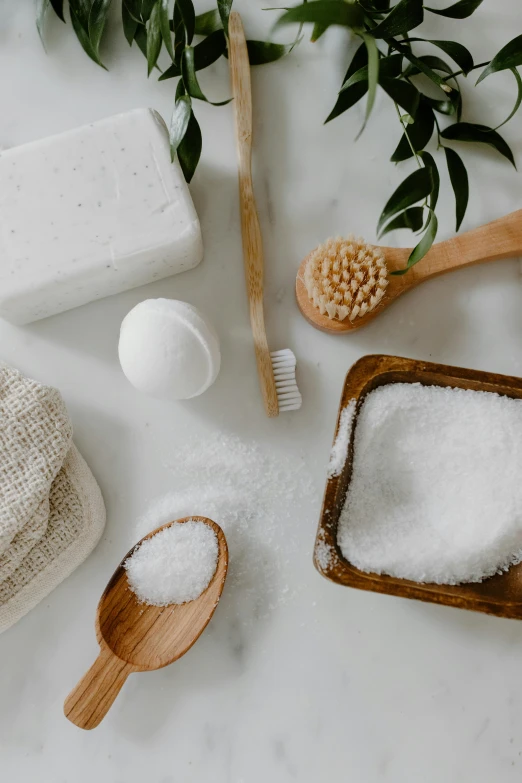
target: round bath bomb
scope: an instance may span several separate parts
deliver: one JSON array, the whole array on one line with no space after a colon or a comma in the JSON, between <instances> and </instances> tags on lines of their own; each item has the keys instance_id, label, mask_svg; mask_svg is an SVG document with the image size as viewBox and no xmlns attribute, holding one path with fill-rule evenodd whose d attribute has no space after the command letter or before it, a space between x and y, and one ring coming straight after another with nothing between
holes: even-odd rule
<instances>
[{"instance_id":1,"label":"round bath bomb","mask_svg":"<svg viewBox=\"0 0 522 783\"><path fill-rule=\"evenodd\" d=\"M176 400L187 399L202 394L215 380L220 370L220 356L219 339L212 325L195 307L182 301L167 299L148 299L133 308L124 319L121 326L119 344L119 359L124 373L131 384L139 390L153 397Z\"/></svg>"}]
</instances>

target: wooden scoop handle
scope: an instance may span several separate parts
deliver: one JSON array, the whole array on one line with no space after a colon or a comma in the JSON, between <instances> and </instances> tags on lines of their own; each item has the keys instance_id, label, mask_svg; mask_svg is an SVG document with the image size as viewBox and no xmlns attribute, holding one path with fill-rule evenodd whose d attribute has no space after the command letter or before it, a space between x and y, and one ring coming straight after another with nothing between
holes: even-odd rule
<instances>
[{"instance_id":1,"label":"wooden scoop handle","mask_svg":"<svg viewBox=\"0 0 522 783\"><path fill-rule=\"evenodd\" d=\"M65 716L78 727L89 730L95 728L105 716L112 705L127 677L135 669L130 665L117 657L103 644L99 656L91 667L65 700L64 707Z\"/></svg>"}]
</instances>

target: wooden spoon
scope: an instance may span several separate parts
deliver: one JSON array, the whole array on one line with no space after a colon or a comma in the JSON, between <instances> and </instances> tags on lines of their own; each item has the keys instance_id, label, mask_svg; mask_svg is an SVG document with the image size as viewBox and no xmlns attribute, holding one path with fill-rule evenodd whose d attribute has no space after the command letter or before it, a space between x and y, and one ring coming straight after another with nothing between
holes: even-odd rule
<instances>
[{"instance_id":1,"label":"wooden spoon","mask_svg":"<svg viewBox=\"0 0 522 783\"><path fill-rule=\"evenodd\" d=\"M205 517L191 516L169 523L149 533L125 556L107 586L98 605L95 627L100 649L98 658L65 700L64 711L67 718L82 729L91 729L97 726L105 716L130 673L159 669L177 660L188 651L204 631L212 616L222 593L228 566L228 549L224 533L216 523ZM160 531L174 524L181 524L191 519L203 522L213 528L218 540L218 561L216 571L205 591L195 600L184 604L161 607L140 603L129 585L124 563L137 546Z\"/></svg>"},{"instance_id":2,"label":"wooden spoon","mask_svg":"<svg viewBox=\"0 0 522 783\"><path fill-rule=\"evenodd\" d=\"M376 317L388 306L401 295L427 280L454 270L490 261L516 257L522 254L522 209L485 225L434 245L420 263L410 269L406 274L399 276L390 274L389 281L384 297L375 309L353 320L338 321L322 315L309 299L303 280L306 257L301 265L296 278L296 293L298 305L304 317L315 327L323 331L335 334L353 331L366 325ZM400 249L388 247L381 247L389 273L404 269L412 249Z\"/></svg>"}]
</instances>

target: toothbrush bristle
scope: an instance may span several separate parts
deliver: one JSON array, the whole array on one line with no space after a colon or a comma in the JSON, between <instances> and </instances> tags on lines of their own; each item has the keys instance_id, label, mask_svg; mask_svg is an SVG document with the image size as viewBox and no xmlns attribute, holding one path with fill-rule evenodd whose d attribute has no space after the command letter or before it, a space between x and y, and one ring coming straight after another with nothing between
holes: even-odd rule
<instances>
[{"instance_id":1,"label":"toothbrush bristle","mask_svg":"<svg viewBox=\"0 0 522 783\"><path fill-rule=\"evenodd\" d=\"M297 385L295 376L296 362L296 358L293 352L289 349L284 349L277 351L270 352L279 406L279 412L285 412L300 409L302 402L302 398Z\"/></svg>"},{"instance_id":2,"label":"toothbrush bristle","mask_svg":"<svg viewBox=\"0 0 522 783\"><path fill-rule=\"evenodd\" d=\"M310 254L305 265L304 282L310 300L323 316L341 321L347 319L351 321L368 313L377 307L384 295L388 282L388 272L384 258L379 248L368 244L361 238L355 238L350 234L347 238L338 237L329 239Z\"/></svg>"}]
</instances>

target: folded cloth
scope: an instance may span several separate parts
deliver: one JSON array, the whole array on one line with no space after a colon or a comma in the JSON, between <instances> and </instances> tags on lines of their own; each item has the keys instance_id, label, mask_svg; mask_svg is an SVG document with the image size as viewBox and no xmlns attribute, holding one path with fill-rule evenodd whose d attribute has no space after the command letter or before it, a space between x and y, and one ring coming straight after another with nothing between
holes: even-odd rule
<instances>
[{"instance_id":1,"label":"folded cloth","mask_svg":"<svg viewBox=\"0 0 522 783\"><path fill-rule=\"evenodd\" d=\"M99 540L105 524L105 510L100 490L88 467L72 442L72 426L64 403L58 391L26 378L17 371L4 365L0 369L0 631L7 629L40 601L85 559Z\"/></svg>"},{"instance_id":2,"label":"folded cloth","mask_svg":"<svg viewBox=\"0 0 522 783\"><path fill-rule=\"evenodd\" d=\"M72 426L64 403L58 391L23 376L17 371L2 364L0 373L0 553L5 551L15 537L35 515L39 506L48 499L50 486L64 462L72 440Z\"/></svg>"}]
</instances>

